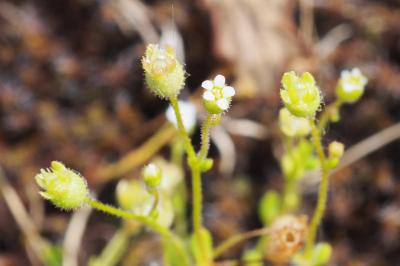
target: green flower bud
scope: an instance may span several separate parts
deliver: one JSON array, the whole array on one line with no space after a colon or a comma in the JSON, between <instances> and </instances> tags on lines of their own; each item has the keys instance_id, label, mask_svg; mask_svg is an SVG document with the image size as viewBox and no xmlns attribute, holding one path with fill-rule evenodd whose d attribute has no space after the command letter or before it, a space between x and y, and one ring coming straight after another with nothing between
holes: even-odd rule
<instances>
[{"instance_id":1,"label":"green flower bud","mask_svg":"<svg viewBox=\"0 0 400 266\"><path fill-rule=\"evenodd\" d=\"M321 96L319 88L316 86L314 78L309 72L303 73L300 78L293 71L284 73L281 81L283 89L280 90L280 95L283 102L286 108L294 115L300 117L306 117L304 118L314 117L321 103Z\"/></svg>"},{"instance_id":2,"label":"green flower bud","mask_svg":"<svg viewBox=\"0 0 400 266\"><path fill-rule=\"evenodd\" d=\"M89 193L86 181L79 173L67 168L61 162L53 161L50 169L41 169L41 172L35 176L36 182L44 191L40 191L40 195L46 199L50 200L54 205L62 209L76 209L85 203L85 200Z\"/></svg>"},{"instance_id":3,"label":"green flower bud","mask_svg":"<svg viewBox=\"0 0 400 266\"><path fill-rule=\"evenodd\" d=\"M159 48L158 45L148 44L145 55L142 59L142 65L144 70L146 82L151 91L159 97L169 99L178 95L184 85L185 73L182 63L181 65L176 58L175 53L172 47Z\"/></svg>"},{"instance_id":4,"label":"green flower bud","mask_svg":"<svg viewBox=\"0 0 400 266\"><path fill-rule=\"evenodd\" d=\"M333 158L337 158L338 159L342 157L344 152L344 147L343 143L336 141L334 141L330 143L328 147L329 157Z\"/></svg>"},{"instance_id":5,"label":"green flower bud","mask_svg":"<svg viewBox=\"0 0 400 266\"><path fill-rule=\"evenodd\" d=\"M361 72L358 68L355 68L350 71L349 70L345 70L341 72L341 77L338 83L336 90L337 95L338 99L346 103L352 103L356 101L361 97L363 93L368 80Z\"/></svg>"},{"instance_id":6,"label":"green flower bud","mask_svg":"<svg viewBox=\"0 0 400 266\"><path fill-rule=\"evenodd\" d=\"M150 163L144 167L142 173L144 182L149 190L155 190L160 185L161 181L161 171L159 167L152 163Z\"/></svg>"},{"instance_id":7,"label":"green flower bud","mask_svg":"<svg viewBox=\"0 0 400 266\"><path fill-rule=\"evenodd\" d=\"M332 169L336 167L339 163L339 161L342 156L344 152L344 146L342 143L335 141L334 141L329 144L328 149L329 156L327 159L326 163L328 167Z\"/></svg>"},{"instance_id":8,"label":"green flower bud","mask_svg":"<svg viewBox=\"0 0 400 266\"><path fill-rule=\"evenodd\" d=\"M117 201L120 207L124 209L131 210L135 211L135 213L146 214L149 212L153 203L153 200L151 195L145 188L142 181L136 179L128 180L121 180L118 184L116 188L116 193Z\"/></svg>"},{"instance_id":9,"label":"green flower bud","mask_svg":"<svg viewBox=\"0 0 400 266\"><path fill-rule=\"evenodd\" d=\"M311 126L309 121L305 118L292 115L286 108L282 108L280 111L279 116L279 122L280 128L285 135L289 137L300 137L305 136L309 134L311 130Z\"/></svg>"}]
</instances>

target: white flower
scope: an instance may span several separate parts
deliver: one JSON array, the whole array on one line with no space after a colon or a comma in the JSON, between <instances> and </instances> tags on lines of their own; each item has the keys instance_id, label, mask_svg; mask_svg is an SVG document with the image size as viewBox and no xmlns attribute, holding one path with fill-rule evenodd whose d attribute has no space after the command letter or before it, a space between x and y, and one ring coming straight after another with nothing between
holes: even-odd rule
<instances>
[{"instance_id":1,"label":"white flower","mask_svg":"<svg viewBox=\"0 0 400 266\"><path fill-rule=\"evenodd\" d=\"M189 102L178 101L178 103L182 118L182 121L187 132L192 132L196 124L196 121L197 113L195 105ZM166 112L166 117L169 122L173 124L176 128L178 127L175 113L172 107L173 106L169 106Z\"/></svg>"},{"instance_id":2,"label":"white flower","mask_svg":"<svg viewBox=\"0 0 400 266\"><path fill-rule=\"evenodd\" d=\"M343 90L347 92L351 92L355 90L359 90L360 88L364 88L368 81L366 77L361 73L360 69L354 67L351 71L347 70L342 71L341 73L341 77L343 84Z\"/></svg>"},{"instance_id":3,"label":"white flower","mask_svg":"<svg viewBox=\"0 0 400 266\"><path fill-rule=\"evenodd\" d=\"M341 72L341 77L338 84L336 91L338 98L342 101L346 103L352 103L356 101L361 97L364 92L365 87L368 81L368 80L362 73L358 68L355 68L350 71L349 70L345 70Z\"/></svg>"},{"instance_id":4,"label":"white flower","mask_svg":"<svg viewBox=\"0 0 400 266\"><path fill-rule=\"evenodd\" d=\"M235 94L235 89L230 86L226 86L225 81L225 77L222 75L217 75L213 81L209 80L202 82L202 87L206 90L203 94L203 99L204 105L208 112L214 114L218 114L223 112L228 109L232 98Z\"/></svg>"}]
</instances>

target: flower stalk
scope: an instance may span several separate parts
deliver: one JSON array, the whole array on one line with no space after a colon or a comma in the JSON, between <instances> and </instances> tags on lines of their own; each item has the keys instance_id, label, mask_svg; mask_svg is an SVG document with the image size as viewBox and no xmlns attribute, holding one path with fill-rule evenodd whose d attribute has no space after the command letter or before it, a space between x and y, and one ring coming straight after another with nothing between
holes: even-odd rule
<instances>
[{"instance_id":1,"label":"flower stalk","mask_svg":"<svg viewBox=\"0 0 400 266\"><path fill-rule=\"evenodd\" d=\"M310 256L315 243L316 236L319 225L320 225L325 212L327 200L328 193L329 179L329 168L326 162L326 156L322 144L321 139L320 132L315 124L314 119L310 119L310 123L312 127L311 134L313 143L315 147L318 157L320 161L321 171L321 180L319 188L317 206L314 213L310 226L309 231L306 242L305 251L305 256L308 257Z\"/></svg>"}]
</instances>

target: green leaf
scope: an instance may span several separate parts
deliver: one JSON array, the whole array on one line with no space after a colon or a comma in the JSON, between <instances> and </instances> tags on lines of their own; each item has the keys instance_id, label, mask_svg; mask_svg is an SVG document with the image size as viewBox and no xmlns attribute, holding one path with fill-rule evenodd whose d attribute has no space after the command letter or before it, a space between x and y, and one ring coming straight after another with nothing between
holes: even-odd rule
<instances>
[{"instance_id":1,"label":"green leaf","mask_svg":"<svg viewBox=\"0 0 400 266\"><path fill-rule=\"evenodd\" d=\"M281 210L281 203L282 201L280 196L278 192L272 190L265 193L260 202L259 209L259 214L261 221L262 219L263 224L267 225L269 224L280 214Z\"/></svg>"},{"instance_id":2,"label":"green leaf","mask_svg":"<svg viewBox=\"0 0 400 266\"><path fill-rule=\"evenodd\" d=\"M210 233L207 229L203 228L201 228L200 233L201 240L199 240L198 235L194 234L192 234L190 242L190 245L193 255L196 259L196 261L201 261L205 260L208 261L212 259L213 253L213 242L212 237ZM204 253L206 254L202 254L202 251L200 245L199 247L199 243L203 243L204 247Z\"/></svg>"}]
</instances>

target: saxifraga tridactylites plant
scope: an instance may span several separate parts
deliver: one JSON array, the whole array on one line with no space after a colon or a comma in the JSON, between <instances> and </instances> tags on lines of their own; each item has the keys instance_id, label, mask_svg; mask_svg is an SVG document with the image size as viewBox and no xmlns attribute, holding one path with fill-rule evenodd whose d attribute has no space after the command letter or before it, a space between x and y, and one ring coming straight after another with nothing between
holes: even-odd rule
<instances>
[{"instance_id":1,"label":"saxifraga tridactylites plant","mask_svg":"<svg viewBox=\"0 0 400 266\"><path fill-rule=\"evenodd\" d=\"M157 96L170 102L167 118L177 129L179 136L173 147L175 161L180 165L179 148L186 153L188 166L192 177L192 233L188 235L184 229L178 233L172 227L176 205L171 200L178 183L183 181L170 181L172 175L166 174L165 166L156 160L142 169L143 187L138 180L126 181L118 185L117 192L120 208L101 203L90 196L85 179L78 173L68 168L60 162L52 162L50 169L42 170L36 177L37 184L44 190L40 194L58 207L65 210L74 210L85 204L104 212L124 219L136 221L135 225L143 225L157 233L162 237L164 256L163 262L167 265L200 266L211 266L227 249L249 238L260 237L257 246L246 251L241 258L246 265L259 265L264 258L276 263L285 263L289 261L297 265L310 266L325 265L328 261L332 250L328 243L315 243L317 229L324 215L327 199L329 171L336 167L344 151L344 145L336 141L329 144L327 154L322 145L321 136L328 122L337 122L339 118L339 109L342 104L356 102L363 93L367 80L358 69L343 71L337 87L337 99L316 119L317 113L321 108L322 99L320 90L311 74L307 72L298 77L293 71L283 74L280 94L285 107L280 111L279 118L280 127L285 137L285 152L281 161L281 166L285 179L285 187L282 194L276 191L268 191L261 200L260 215L264 228L235 235L215 247L210 232L203 226L202 215L203 196L201 175L213 166L213 160L208 157L210 141L210 130L220 122L222 116L230 107L235 91L233 87L226 85L224 76L218 75L212 80L206 80L201 85L205 90L202 95L203 105L207 114L201 126L201 146L197 153L194 148L190 136L194 129L196 111L192 104L178 101L178 95L184 86L185 72L183 65L177 61L173 48L161 48L157 45L149 45L142 60L147 86ZM298 184L308 170L321 168L321 180L316 208L309 225L307 216L297 214L301 198L298 191ZM107 264L105 260L93 259L89 265L113 265L119 261ZM102 255L107 257L109 250Z\"/></svg>"}]
</instances>

